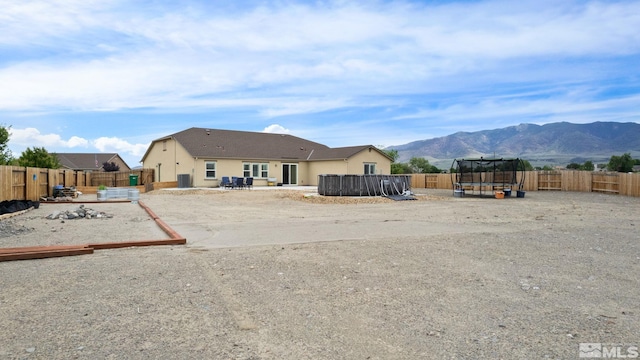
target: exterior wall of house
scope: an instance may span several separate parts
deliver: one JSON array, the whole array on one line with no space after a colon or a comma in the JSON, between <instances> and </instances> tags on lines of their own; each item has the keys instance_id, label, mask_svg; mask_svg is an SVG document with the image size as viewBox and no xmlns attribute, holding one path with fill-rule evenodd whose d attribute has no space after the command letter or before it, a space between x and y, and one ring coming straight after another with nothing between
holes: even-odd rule
<instances>
[{"instance_id":1,"label":"exterior wall of house","mask_svg":"<svg viewBox=\"0 0 640 360\"><path fill-rule=\"evenodd\" d=\"M254 186L266 186L269 178L276 178L277 183L283 182L282 172L283 164L298 164L298 185L308 185L315 186L318 182L318 174L364 174L364 163L375 164L376 174L390 174L391 161L379 152L373 149L363 151L346 160L311 161L272 161L245 159L243 160L233 159L194 158L178 143L171 138L153 143L144 160L143 168L155 168L155 181L177 181L178 174L190 174L191 186L198 187L218 187L223 176L234 177L232 176L243 177L243 166L244 162L255 163L268 163L268 178L254 177ZM215 178L207 178L206 162L215 162Z\"/></svg>"},{"instance_id":2,"label":"exterior wall of house","mask_svg":"<svg viewBox=\"0 0 640 360\"><path fill-rule=\"evenodd\" d=\"M371 151L367 150L361 152L345 160L321 161L312 162L308 165L310 166L309 174L312 181L311 185L317 185L318 179L318 175L327 174L342 174L357 175L364 174L364 163L375 164L375 173L380 174L387 175L391 173L391 160L387 158L387 157L372 149Z\"/></svg>"},{"instance_id":3,"label":"exterior wall of house","mask_svg":"<svg viewBox=\"0 0 640 360\"><path fill-rule=\"evenodd\" d=\"M192 179L193 186L198 187L215 187L219 186L223 176L232 177L244 177L244 163L255 163L259 164L268 163L268 176L264 178L258 177L254 177L254 186L266 186L269 178L276 178L278 183L282 181L282 166L283 162L277 161L254 160L250 159L241 160L235 159L219 159L210 158L206 159L196 159ZM216 170L216 179L208 179L206 176L206 162L215 162ZM303 164L299 164L299 171L303 168Z\"/></svg>"},{"instance_id":4,"label":"exterior wall of house","mask_svg":"<svg viewBox=\"0 0 640 360\"><path fill-rule=\"evenodd\" d=\"M233 176L242 177L243 172L242 163L243 162L233 159L200 158L194 161L194 169L192 177L192 182L194 187L218 187L223 176L227 176L230 178ZM215 178L207 178L206 174L207 170L206 165L209 162L215 162Z\"/></svg>"},{"instance_id":5,"label":"exterior wall of house","mask_svg":"<svg viewBox=\"0 0 640 360\"><path fill-rule=\"evenodd\" d=\"M308 185L318 186L318 175L327 174L346 174L348 167L347 161L343 160L329 160L325 161L316 161L309 163L309 178L310 182Z\"/></svg>"},{"instance_id":6,"label":"exterior wall of house","mask_svg":"<svg viewBox=\"0 0 640 360\"><path fill-rule=\"evenodd\" d=\"M177 174L191 173L193 168L194 160L181 145L171 138L153 143L142 164L143 168L151 168L155 169L154 173L155 177L154 181L177 181Z\"/></svg>"},{"instance_id":7,"label":"exterior wall of house","mask_svg":"<svg viewBox=\"0 0 640 360\"><path fill-rule=\"evenodd\" d=\"M364 163L375 164L375 174L388 175L391 173L391 160L376 150L371 148L362 151L348 159L347 169L345 174L364 174Z\"/></svg>"}]
</instances>

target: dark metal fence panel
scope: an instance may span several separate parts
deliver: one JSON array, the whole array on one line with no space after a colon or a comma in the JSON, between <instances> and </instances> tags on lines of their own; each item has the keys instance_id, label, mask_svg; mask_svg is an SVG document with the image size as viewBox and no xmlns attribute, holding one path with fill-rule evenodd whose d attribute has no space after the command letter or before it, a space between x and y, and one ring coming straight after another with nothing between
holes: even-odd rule
<instances>
[{"instance_id":1,"label":"dark metal fence panel","mask_svg":"<svg viewBox=\"0 0 640 360\"><path fill-rule=\"evenodd\" d=\"M399 195L411 190L411 175L342 175L329 174L325 175L319 175L318 184L318 194L326 196L376 196Z\"/></svg>"}]
</instances>

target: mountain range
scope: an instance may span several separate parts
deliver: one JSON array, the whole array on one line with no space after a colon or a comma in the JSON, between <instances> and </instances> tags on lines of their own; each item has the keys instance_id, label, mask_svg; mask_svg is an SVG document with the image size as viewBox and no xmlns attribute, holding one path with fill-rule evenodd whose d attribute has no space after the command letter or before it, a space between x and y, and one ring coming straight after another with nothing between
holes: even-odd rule
<instances>
[{"instance_id":1,"label":"mountain range","mask_svg":"<svg viewBox=\"0 0 640 360\"><path fill-rule=\"evenodd\" d=\"M386 147L386 149L398 150L398 162L406 162L413 157L424 157L432 164L440 168L448 168L454 159L483 157L488 158L509 158L516 157L527 160L534 166L565 166L572 162L582 163L589 160L597 164L607 163L612 155L621 155L628 152L636 159L640 154L640 123L599 122L580 124L559 122L542 125L524 124L498 129L473 132L458 132L451 135L425 140L416 141L402 145Z\"/></svg>"}]
</instances>

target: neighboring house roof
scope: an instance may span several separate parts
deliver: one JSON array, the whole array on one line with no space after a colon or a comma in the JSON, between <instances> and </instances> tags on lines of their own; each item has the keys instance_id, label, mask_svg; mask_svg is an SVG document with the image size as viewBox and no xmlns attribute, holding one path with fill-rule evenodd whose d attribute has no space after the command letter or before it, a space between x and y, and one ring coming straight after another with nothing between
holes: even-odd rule
<instances>
[{"instance_id":1,"label":"neighboring house roof","mask_svg":"<svg viewBox=\"0 0 640 360\"><path fill-rule=\"evenodd\" d=\"M54 153L57 157L62 167L75 170L98 170L102 168L102 164L106 162L113 162L118 158L128 169L128 165L121 159L117 153Z\"/></svg>"},{"instance_id":2,"label":"neighboring house roof","mask_svg":"<svg viewBox=\"0 0 640 360\"><path fill-rule=\"evenodd\" d=\"M348 158L365 149L373 148L387 157L385 153L370 145L335 148L330 148L325 145L286 134L281 134L197 128L191 128L156 140L152 143L159 142L173 138L184 147L191 156L201 158L266 159L272 160L277 159L305 161L343 159ZM142 160L144 160L151 149L150 145Z\"/></svg>"}]
</instances>

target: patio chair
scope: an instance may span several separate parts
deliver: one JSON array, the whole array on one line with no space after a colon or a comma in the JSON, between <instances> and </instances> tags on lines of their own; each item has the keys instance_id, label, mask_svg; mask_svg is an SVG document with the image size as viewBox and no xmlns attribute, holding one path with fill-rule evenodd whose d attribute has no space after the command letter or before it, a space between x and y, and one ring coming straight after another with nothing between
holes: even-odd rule
<instances>
[{"instance_id":1,"label":"patio chair","mask_svg":"<svg viewBox=\"0 0 640 360\"><path fill-rule=\"evenodd\" d=\"M251 177L247 178L246 177L245 186L246 188L251 189L253 186L253 178Z\"/></svg>"},{"instance_id":2,"label":"patio chair","mask_svg":"<svg viewBox=\"0 0 640 360\"><path fill-rule=\"evenodd\" d=\"M236 188L238 188L243 189L245 186L244 182L244 178L240 177L237 177L235 183L234 183Z\"/></svg>"},{"instance_id":3,"label":"patio chair","mask_svg":"<svg viewBox=\"0 0 640 360\"><path fill-rule=\"evenodd\" d=\"M232 186L232 184L229 177L227 176L223 176L219 186L222 187L227 188Z\"/></svg>"}]
</instances>

